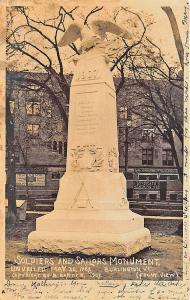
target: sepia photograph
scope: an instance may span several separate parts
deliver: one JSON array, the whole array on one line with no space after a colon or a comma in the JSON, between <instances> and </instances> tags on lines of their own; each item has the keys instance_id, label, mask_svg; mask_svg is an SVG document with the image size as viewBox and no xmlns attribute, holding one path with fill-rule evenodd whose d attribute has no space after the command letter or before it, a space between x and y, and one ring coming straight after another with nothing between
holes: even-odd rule
<instances>
[{"instance_id":1,"label":"sepia photograph","mask_svg":"<svg viewBox=\"0 0 190 300\"><path fill-rule=\"evenodd\" d=\"M5 97L5 170L6 178L3 210L5 217L5 283L3 295L15 299L31 299L33 293L35 299L146 299L178 300L188 299L187 270L184 266L187 258L188 188L188 147L186 139L189 135L187 124L188 116L188 103L189 34L188 30L189 14L189 4L184 1L113 1L53 1L46 3L35 1L8 1L5 10L6 25ZM141 288L148 288L153 283L152 294L141 298ZM31 295L26 287L15 288L23 282L30 282ZM91 284L97 280L98 289L89 289L86 280ZM57 281L63 290L52 295ZM72 291L78 288L79 296L72 298ZM130 285L119 286L120 279ZM70 285L69 293L65 287L68 281ZM166 286L163 292L155 291ZM166 287L171 287L168 296ZM0 60L1 69L4 62ZM43 289L40 294L39 287Z\"/></svg>"}]
</instances>

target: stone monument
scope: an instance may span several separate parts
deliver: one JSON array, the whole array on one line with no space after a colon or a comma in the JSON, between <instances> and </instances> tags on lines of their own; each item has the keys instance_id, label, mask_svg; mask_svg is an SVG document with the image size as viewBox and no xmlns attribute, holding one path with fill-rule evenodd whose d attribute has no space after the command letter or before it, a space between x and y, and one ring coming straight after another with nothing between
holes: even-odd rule
<instances>
[{"instance_id":1,"label":"stone monument","mask_svg":"<svg viewBox=\"0 0 190 300\"><path fill-rule=\"evenodd\" d=\"M119 172L116 103L116 97L113 79L108 64L110 55L106 55L104 38L107 31L120 35L124 38L129 38L129 33L115 24L110 24L100 20L93 23L90 28L76 22L69 27L58 45L65 46L81 37L81 54L76 62L76 70L73 77L71 88L69 115L68 142L68 150L66 172L60 181L60 187L55 204L54 211L36 220L36 231L31 232L28 237L28 250L34 252L71 253L82 253L88 255L100 255L129 256L151 245L150 231L144 227L144 218L130 210L126 194L126 180L123 174Z\"/></svg>"}]
</instances>

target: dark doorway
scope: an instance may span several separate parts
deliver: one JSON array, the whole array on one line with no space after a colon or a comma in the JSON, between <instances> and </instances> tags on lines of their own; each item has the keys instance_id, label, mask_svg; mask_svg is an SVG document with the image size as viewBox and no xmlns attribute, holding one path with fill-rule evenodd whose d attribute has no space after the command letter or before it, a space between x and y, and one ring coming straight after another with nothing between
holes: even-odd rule
<instances>
[{"instance_id":1,"label":"dark doorway","mask_svg":"<svg viewBox=\"0 0 190 300\"><path fill-rule=\"evenodd\" d=\"M160 201L165 200L166 200L167 186L167 181L160 181Z\"/></svg>"}]
</instances>

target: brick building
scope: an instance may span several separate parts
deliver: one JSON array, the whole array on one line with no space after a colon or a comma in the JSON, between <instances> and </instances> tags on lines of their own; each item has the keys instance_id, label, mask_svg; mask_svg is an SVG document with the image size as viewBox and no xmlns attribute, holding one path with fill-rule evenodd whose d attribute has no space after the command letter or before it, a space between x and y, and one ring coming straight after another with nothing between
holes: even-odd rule
<instances>
[{"instance_id":1,"label":"brick building","mask_svg":"<svg viewBox=\"0 0 190 300\"><path fill-rule=\"evenodd\" d=\"M36 209L43 210L53 208L53 203L47 199L55 199L58 191L60 177L64 174L66 166L67 144L67 138L66 129L58 108L52 102L48 95L41 91L25 90L17 86L13 86L10 98L11 111L14 117L15 139L16 175L16 187L17 199L26 197L26 192L30 200L36 203ZM122 118L126 108L122 106L122 102L118 97L118 129L120 160L120 169L127 177L127 188L128 198L134 208L139 208L143 205L154 204L154 208L159 203L170 203L176 205L176 209L182 205L182 185L179 179L179 175L175 164L170 146L163 137L155 137L155 129L146 126L138 131L137 143L130 142L130 128L133 128L133 115L128 113L127 120L130 124L126 122L126 118ZM176 137L175 139L181 164L182 164L182 158L180 144ZM9 73L7 79L7 88L10 89L9 82L12 76L17 76L16 73ZM68 114L68 106L63 103L67 112ZM121 98L126 97L125 92Z\"/></svg>"}]
</instances>

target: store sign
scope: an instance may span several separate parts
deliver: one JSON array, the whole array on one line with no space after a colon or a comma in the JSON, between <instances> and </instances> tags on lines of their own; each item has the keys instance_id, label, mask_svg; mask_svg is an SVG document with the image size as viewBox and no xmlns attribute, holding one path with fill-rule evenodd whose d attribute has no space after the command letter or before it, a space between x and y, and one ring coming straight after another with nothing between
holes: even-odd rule
<instances>
[{"instance_id":1,"label":"store sign","mask_svg":"<svg viewBox=\"0 0 190 300\"><path fill-rule=\"evenodd\" d=\"M159 169L155 168L138 168L134 170L136 171L134 172L139 173L157 173L172 174L178 174L178 170L176 169L171 169L163 168Z\"/></svg>"},{"instance_id":2,"label":"store sign","mask_svg":"<svg viewBox=\"0 0 190 300\"><path fill-rule=\"evenodd\" d=\"M29 186L45 186L45 174L27 174L28 187ZM26 186L26 174L16 174L16 184L22 186Z\"/></svg>"},{"instance_id":3,"label":"store sign","mask_svg":"<svg viewBox=\"0 0 190 300\"><path fill-rule=\"evenodd\" d=\"M46 173L48 172L48 168L46 167L42 167L38 166L34 167L27 167L17 166L16 169L16 173L30 173L28 174L33 173L31 174L35 173L33 174L37 173L39 174Z\"/></svg>"},{"instance_id":4,"label":"store sign","mask_svg":"<svg viewBox=\"0 0 190 300\"><path fill-rule=\"evenodd\" d=\"M160 187L159 182L160 181L134 181L134 189L151 190L159 190Z\"/></svg>"}]
</instances>

